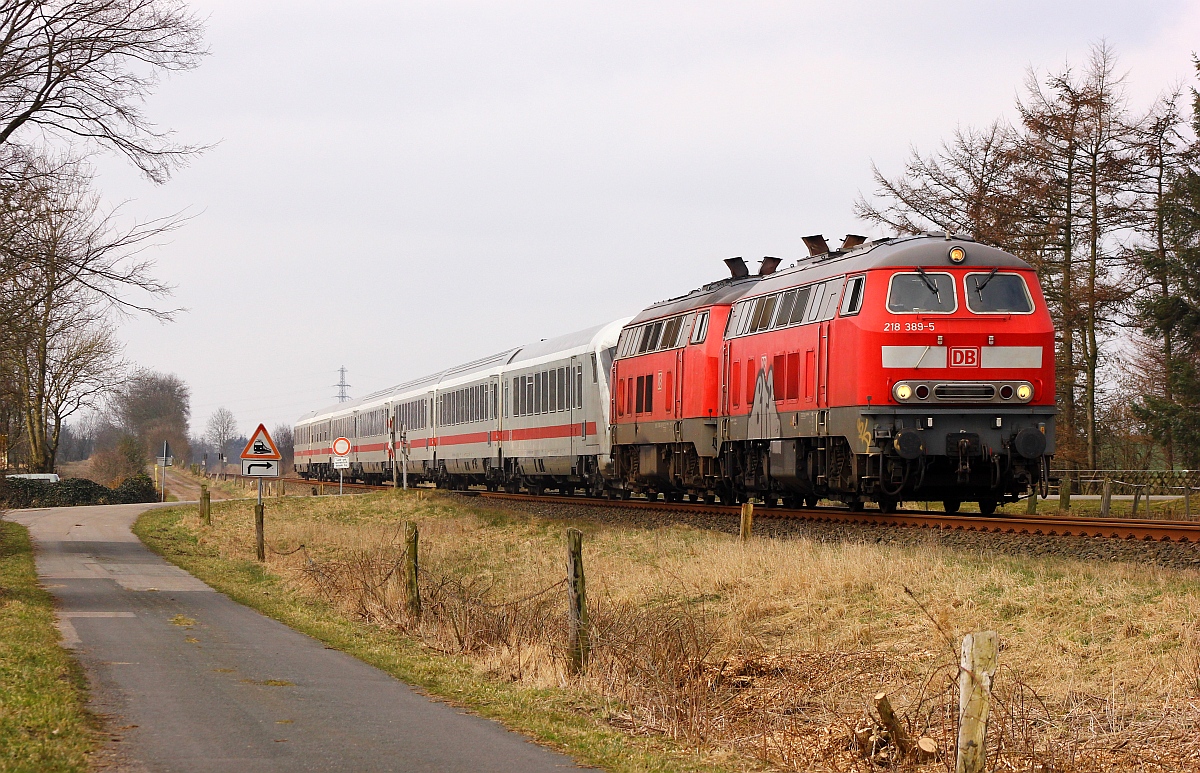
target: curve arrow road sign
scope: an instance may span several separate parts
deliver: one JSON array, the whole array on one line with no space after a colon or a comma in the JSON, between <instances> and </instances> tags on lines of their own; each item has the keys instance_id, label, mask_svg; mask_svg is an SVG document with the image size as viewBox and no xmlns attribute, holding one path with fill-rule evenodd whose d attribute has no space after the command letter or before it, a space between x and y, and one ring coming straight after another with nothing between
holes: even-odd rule
<instances>
[{"instance_id":1,"label":"curve arrow road sign","mask_svg":"<svg viewBox=\"0 0 1200 773\"><path fill-rule=\"evenodd\" d=\"M280 462L275 460L251 459L241 459L242 471L242 475L248 477L278 477L281 472L281 467Z\"/></svg>"}]
</instances>

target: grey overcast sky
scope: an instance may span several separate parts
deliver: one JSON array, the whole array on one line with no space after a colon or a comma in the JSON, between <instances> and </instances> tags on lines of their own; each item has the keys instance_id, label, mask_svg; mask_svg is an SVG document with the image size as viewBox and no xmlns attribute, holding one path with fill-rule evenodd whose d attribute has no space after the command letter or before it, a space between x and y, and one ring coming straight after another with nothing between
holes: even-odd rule
<instances>
[{"instance_id":1,"label":"grey overcast sky","mask_svg":"<svg viewBox=\"0 0 1200 773\"><path fill-rule=\"evenodd\" d=\"M725 275L723 257L801 256L803 234L871 233L850 214L855 195L871 192L870 163L894 174L911 148L931 150L956 127L1010 116L1028 66L1042 71L1084 61L1091 43L1108 40L1128 73L1131 102L1139 110L1172 85L1193 85L1191 55L1200 48L1200 3L1179 1L833 2L335 2L206 0L192 4L207 19L210 56L198 70L165 80L147 111L184 141L216 145L163 186L153 186L117 158L99 157L99 189L129 217L149 218L185 209L195 218L154 252L158 274L178 287L172 303L188 310L170 325L137 318L120 326L131 361L183 377L192 387L194 433L220 405L232 409L245 433L261 420L271 426L332 402L338 366L345 365L354 396L511 346L613 319Z\"/></svg>"}]
</instances>

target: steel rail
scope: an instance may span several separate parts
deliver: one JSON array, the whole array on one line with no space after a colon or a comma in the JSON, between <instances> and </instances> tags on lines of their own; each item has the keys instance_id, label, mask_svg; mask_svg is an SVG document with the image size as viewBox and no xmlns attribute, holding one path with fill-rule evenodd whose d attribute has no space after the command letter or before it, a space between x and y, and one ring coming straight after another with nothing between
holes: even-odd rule
<instances>
[{"instance_id":1,"label":"steel rail","mask_svg":"<svg viewBox=\"0 0 1200 773\"><path fill-rule=\"evenodd\" d=\"M793 509L759 506L754 513L760 517L778 517L832 523L893 526L1040 536L1073 536L1150 541L1200 542L1200 523L1143 519L1123 519L1062 516L989 516L899 510L891 514L870 510L855 511L838 508L817 508ZM675 503L552 496L536 496L491 492L464 492L487 498L605 507L615 507L736 516L741 506L692 503Z\"/></svg>"},{"instance_id":2,"label":"steel rail","mask_svg":"<svg viewBox=\"0 0 1200 773\"><path fill-rule=\"evenodd\" d=\"M776 517L830 523L889 526L1051 537L1067 536L1162 542L1200 543L1200 522L1143 519L1055 516L949 514L940 512L899 510L890 514L875 510L854 511L837 507L793 509L758 505L755 510L758 517ZM469 490L453 492L463 495L491 499L598 507L636 509L734 516L740 512L740 506L683 502L672 502L568 496L518 494ZM393 486L345 483L346 488L362 490L387 490ZM330 486L337 483L286 477L288 483Z\"/></svg>"}]
</instances>

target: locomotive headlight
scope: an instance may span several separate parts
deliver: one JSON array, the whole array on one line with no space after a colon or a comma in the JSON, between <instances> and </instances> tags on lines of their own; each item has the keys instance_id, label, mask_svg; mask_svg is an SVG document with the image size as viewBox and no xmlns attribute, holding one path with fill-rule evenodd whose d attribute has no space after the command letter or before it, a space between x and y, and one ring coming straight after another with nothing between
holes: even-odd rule
<instances>
[{"instance_id":1,"label":"locomotive headlight","mask_svg":"<svg viewBox=\"0 0 1200 773\"><path fill-rule=\"evenodd\" d=\"M1033 392L1032 386L1028 384L1022 384L1017 387L1016 392L1017 398L1023 401L1031 399Z\"/></svg>"},{"instance_id":2,"label":"locomotive headlight","mask_svg":"<svg viewBox=\"0 0 1200 773\"><path fill-rule=\"evenodd\" d=\"M948 257L951 262L955 264L960 264L964 262L966 258L966 252L961 246L955 246L950 249Z\"/></svg>"},{"instance_id":3,"label":"locomotive headlight","mask_svg":"<svg viewBox=\"0 0 1200 773\"><path fill-rule=\"evenodd\" d=\"M904 401L909 399L912 395L913 391L911 386L907 384L902 383L897 385L894 390L894 394L898 401Z\"/></svg>"}]
</instances>

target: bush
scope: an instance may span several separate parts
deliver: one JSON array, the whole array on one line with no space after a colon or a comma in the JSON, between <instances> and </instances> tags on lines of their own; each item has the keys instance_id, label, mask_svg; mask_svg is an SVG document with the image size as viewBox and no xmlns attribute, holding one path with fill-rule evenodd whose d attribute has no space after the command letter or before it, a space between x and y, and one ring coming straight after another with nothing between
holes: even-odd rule
<instances>
[{"instance_id":1,"label":"bush","mask_svg":"<svg viewBox=\"0 0 1200 773\"><path fill-rule=\"evenodd\" d=\"M28 508L140 503L158 501L158 494L151 479L142 472L124 480L114 488L108 488L90 480L79 478L64 479L56 483L35 480L17 479L6 479L0 490L0 507L13 508Z\"/></svg>"}]
</instances>

